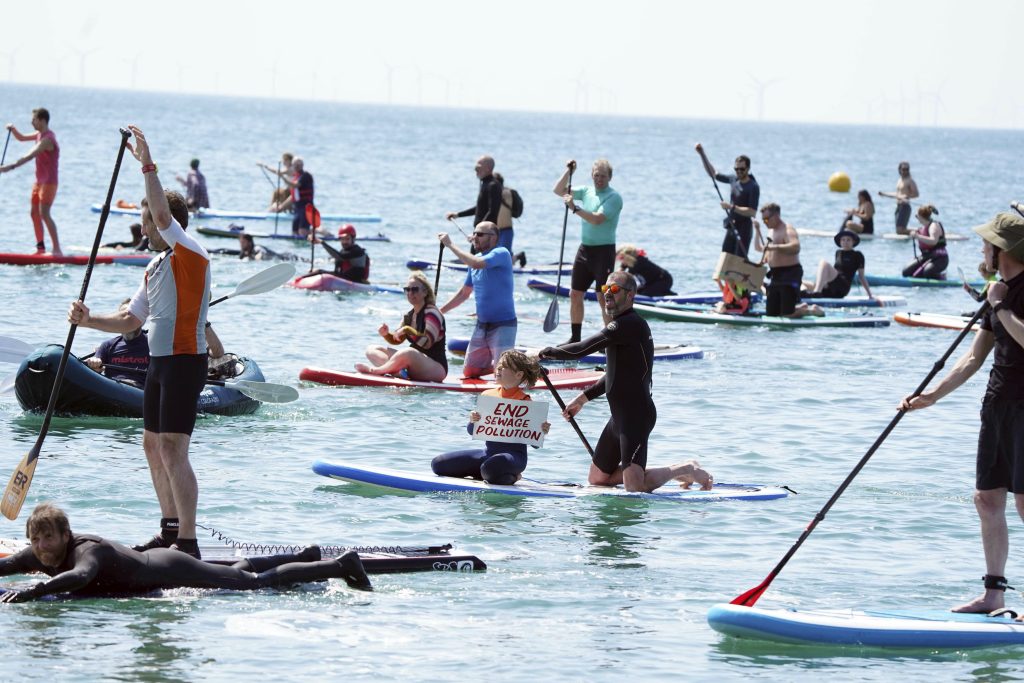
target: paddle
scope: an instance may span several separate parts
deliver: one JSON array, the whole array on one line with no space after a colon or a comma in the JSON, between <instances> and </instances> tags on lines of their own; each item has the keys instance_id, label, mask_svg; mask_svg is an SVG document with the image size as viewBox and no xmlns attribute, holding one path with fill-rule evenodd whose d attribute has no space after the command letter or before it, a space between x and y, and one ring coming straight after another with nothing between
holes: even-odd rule
<instances>
[{"instance_id":1,"label":"paddle","mask_svg":"<svg viewBox=\"0 0 1024 683\"><path fill-rule=\"evenodd\" d=\"M470 237L461 226L454 217L447 219L452 222L464 237L469 241Z\"/></svg>"},{"instance_id":2,"label":"paddle","mask_svg":"<svg viewBox=\"0 0 1024 683\"><path fill-rule=\"evenodd\" d=\"M566 405L550 381L547 370L542 366L540 367L541 375L549 391L553 396L563 412L566 410ZM575 419L574 417L569 417L569 421L578 435L591 457L594 457L594 451Z\"/></svg>"},{"instance_id":3,"label":"paddle","mask_svg":"<svg viewBox=\"0 0 1024 683\"><path fill-rule=\"evenodd\" d=\"M444 251L445 248L443 242L439 246L439 253L438 260L436 268L435 280L434 295L436 300L438 293L441 269Z\"/></svg>"},{"instance_id":4,"label":"paddle","mask_svg":"<svg viewBox=\"0 0 1024 683\"><path fill-rule=\"evenodd\" d=\"M54 413L56 401L58 396L77 328L76 324L71 323L40 432L34 446L23 458L13 473L0 502L0 513L12 520L16 519L23 504L32 480L44 440ZM105 201L102 210L80 293L79 300L84 302L100 245L105 224L110 212L110 207L117 179L130 133L122 128L120 145Z\"/></svg>"},{"instance_id":5,"label":"paddle","mask_svg":"<svg viewBox=\"0 0 1024 683\"><path fill-rule=\"evenodd\" d=\"M315 268L315 258L316 230L320 227L321 223L320 213L311 202L305 208L305 218L310 227L310 231L309 236L311 244L311 273Z\"/></svg>"},{"instance_id":6,"label":"paddle","mask_svg":"<svg viewBox=\"0 0 1024 683\"><path fill-rule=\"evenodd\" d=\"M0 158L0 166L2 166L5 160L10 138L12 133L11 129L8 130L2 155Z\"/></svg>"},{"instance_id":7,"label":"paddle","mask_svg":"<svg viewBox=\"0 0 1024 683\"><path fill-rule=\"evenodd\" d=\"M798 539L781 560L760 584L733 599L730 604L753 606L803 543L824 517L905 414L907 412L901 408L828 501L817 514ZM910 398L919 396L943 367L946 361L984 313L990 308L987 300L974 314L969 322L913 393Z\"/></svg>"},{"instance_id":8,"label":"paddle","mask_svg":"<svg viewBox=\"0 0 1024 683\"><path fill-rule=\"evenodd\" d=\"M744 243L732 217L731 212L723 207L723 211L725 211L734 237L738 245L745 251L747 246ZM716 192L720 199L720 203L724 203L724 198L718 185L718 181L712 173L706 162L705 165L705 170L712 182ZM698 144L698 154L701 154L702 160L706 160L702 146ZM744 255L743 259L750 263L750 261Z\"/></svg>"},{"instance_id":9,"label":"paddle","mask_svg":"<svg viewBox=\"0 0 1024 683\"><path fill-rule=\"evenodd\" d=\"M226 380L206 379L205 384L228 387L236 390L248 397L258 401L270 403L286 403L296 401L299 396L298 392L294 387L273 383L251 380ZM104 367L125 372L140 374L145 374L147 370L133 367L107 364Z\"/></svg>"},{"instance_id":10,"label":"paddle","mask_svg":"<svg viewBox=\"0 0 1024 683\"><path fill-rule=\"evenodd\" d=\"M561 239L559 266L556 282L556 295L553 299L545 316L543 324L543 332L549 333L556 329L559 323L559 317L558 294L560 291L560 283L564 259L564 249L567 227L567 221L569 213L569 205L566 203L563 218L563 227ZM567 185L567 194L572 194L571 184L572 176L576 166L574 161L569 164L569 173Z\"/></svg>"},{"instance_id":11,"label":"paddle","mask_svg":"<svg viewBox=\"0 0 1024 683\"><path fill-rule=\"evenodd\" d=\"M288 263L279 263L249 277L238 284L233 291L212 301L209 306L216 305L228 299L238 296L259 294L274 290L288 281L294 276L295 270L294 264Z\"/></svg>"},{"instance_id":12,"label":"paddle","mask_svg":"<svg viewBox=\"0 0 1024 683\"><path fill-rule=\"evenodd\" d=\"M19 363L36 348L27 343L12 337L0 336L0 362Z\"/></svg>"},{"instance_id":13,"label":"paddle","mask_svg":"<svg viewBox=\"0 0 1024 683\"><path fill-rule=\"evenodd\" d=\"M281 174L281 165L278 161L277 172L277 183L275 188L274 201L275 205L277 203L280 194ZM280 211L275 211L274 235L277 236L278 230L278 226Z\"/></svg>"}]
</instances>

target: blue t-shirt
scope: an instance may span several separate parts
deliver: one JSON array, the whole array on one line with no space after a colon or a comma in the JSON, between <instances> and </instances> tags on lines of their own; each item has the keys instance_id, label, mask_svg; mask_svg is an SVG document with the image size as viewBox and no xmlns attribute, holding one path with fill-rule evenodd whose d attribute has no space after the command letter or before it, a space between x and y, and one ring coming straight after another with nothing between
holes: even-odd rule
<instances>
[{"instance_id":1,"label":"blue t-shirt","mask_svg":"<svg viewBox=\"0 0 1024 683\"><path fill-rule=\"evenodd\" d=\"M511 253L504 247L496 247L485 254L477 254L486 261L483 269L470 268L464 284L473 288L476 305L477 321L484 323L505 322L516 318L513 296L514 289Z\"/></svg>"},{"instance_id":2,"label":"blue t-shirt","mask_svg":"<svg viewBox=\"0 0 1024 683\"><path fill-rule=\"evenodd\" d=\"M716 173L716 180L730 184L730 202L735 206L747 207L756 210L759 204L759 186L753 174L748 174L749 182L740 184L735 174ZM738 229L752 229L752 217L744 216L734 211L730 211L729 215L723 220L723 227L729 230L729 218L730 216Z\"/></svg>"},{"instance_id":3,"label":"blue t-shirt","mask_svg":"<svg viewBox=\"0 0 1024 683\"><path fill-rule=\"evenodd\" d=\"M609 186L604 191L598 192L590 185L572 190L572 197L578 201L583 209L592 213L602 213L605 217L605 221L600 225L593 225L581 218L582 232L581 243L586 246L615 245L616 241L616 230L619 217L623 204L622 196Z\"/></svg>"},{"instance_id":4,"label":"blue t-shirt","mask_svg":"<svg viewBox=\"0 0 1024 683\"><path fill-rule=\"evenodd\" d=\"M97 348L96 355L105 365L111 364L121 366L135 368L144 371L148 369L150 357L147 332L144 331L132 340L126 340L120 335L102 342ZM137 382L143 381L145 377L145 372L134 373L111 368L104 368L104 374L113 379L127 379Z\"/></svg>"}]
</instances>

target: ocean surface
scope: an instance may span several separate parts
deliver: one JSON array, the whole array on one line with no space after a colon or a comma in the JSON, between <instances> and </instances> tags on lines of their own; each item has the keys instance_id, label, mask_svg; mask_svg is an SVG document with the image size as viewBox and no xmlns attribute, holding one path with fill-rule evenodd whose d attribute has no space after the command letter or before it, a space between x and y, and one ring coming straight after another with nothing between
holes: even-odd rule
<instances>
[{"instance_id":1,"label":"ocean surface","mask_svg":"<svg viewBox=\"0 0 1024 683\"><path fill-rule=\"evenodd\" d=\"M219 304L210 315L229 351L256 358L269 381L297 386L301 399L238 418L202 417L193 436L192 458L200 483L199 522L239 541L365 545L452 543L488 562L483 574L398 574L375 577L375 593L354 593L339 582L286 592L171 591L156 597L2 605L6 678L29 680L419 679L424 680L823 680L1019 680L1024 678L1024 648L936 653L797 647L724 638L706 625L706 610L762 582L956 336L954 332L904 327L779 331L651 322L656 343L693 343L707 351L705 360L658 364L653 385L659 414L648 457L653 465L696 457L718 480L788 485L800 494L779 501L701 505L626 499L520 499L466 495L390 495L318 477L309 467L318 457L423 471L437 452L468 446L464 426L472 396L306 385L297 376L307 364L350 370L382 322L396 323L407 306L402 296L316 294L284 288ZM847 171L856 189L893 190L898 162L908 159L924 200L937 205L947 230L965 234L1021 196L1014 172L1024 138L1019 132L612 118L229 99L2 85L2 116L27 131L32 107L46 106L61 147L60 189L53 209L65 251L88 251L99 221L89 207L104 200L120 139L118 127L132 122L145 130L166 185L198 156L214 207L259 210L268 204L271 188L255 162L275 163L284 150L304 156L321 210L381 214L390 243L367 242L375 283L403 283L408 259L435 260L444 213L474 204L474 159L487 152L526 205L514 239L532 263L557 262L563 211L551 188L569 157L579 160L578 185L595 158L608 157L625 204L617 235L672 271L678 292L709 290L722 236L719 201L692 148L700 140L719 169L729 169L736 154L750 155L763 200L781 204L783 218L798 227L835 230L856 195L829 193L825 182L834 171ZM760 600L761 607L945 608L979 594L984 569L972 495L976 433L987 369L932 409L905 418ZM20 520L0 519L0 537L22 537L24 520L35 503L49 499L67 508L75 530L138 543L156 531L159 514L141 447L141 419L55 418ZM80 292L84 267L0 267L0 333L34 343L64 343L68 303ZM0 252L28 252L34 241L28 213L32 166L0 176ZM584 481L589 459L568 423L556 420L544 448L531 454L528 477ZM0 395L0 466L5 480L36 438L43 419ZM516 291L520 341L531 345L563 342L568 326L545 336L540 323L551 301L520 278ZM141 268L96 266L86 303L106 312L138 287ZM906 295L909 310L958 314L977 306L961 289L878 289ZM869 272L894 276L913 255L910 243L877 240L861 244ZM264 266L217 255L213 263L214 294L223 294ZM951 271L976 272L982 243L976 236L950 245ZM137 162L127 158L114 197L138 202L144 190ZM830 239L805 238L801 255L808 276L836 250ZM1020 525L1011 511L1010 584L1023 580ZM608 417L605 401L586 405L578 421L593 440ZM108 335L82 328L72 350L85 354ZM129 218L111 216L103 240L127 239ZM892 230L892 201L878 197L877 231ZM452 314L449 335L468 336L473 320ZM442 300L461 286L460 274L442 273ZM569 220L567 259L579 242L578 220ZM588 303L586 329L597 330L598 308ZM8 162L30 149L12 139ZM235 246L231 241L202 238L209 248ZM22 588L35 579L11 577Z\"/></svg>"}]
</instances>

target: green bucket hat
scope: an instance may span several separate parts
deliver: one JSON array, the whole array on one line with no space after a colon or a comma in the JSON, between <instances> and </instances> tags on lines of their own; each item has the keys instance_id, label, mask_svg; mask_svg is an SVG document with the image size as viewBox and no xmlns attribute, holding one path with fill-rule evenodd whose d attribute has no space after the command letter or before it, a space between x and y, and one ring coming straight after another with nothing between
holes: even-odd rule
<instances>
[{"instance_id":1,"label":"green bucket hat","mask_svg":"<svg viewBox=\"0 0 1024 683\"><path fill-rule=\"evenodd\" d=\"M987 223L972 229L986 241L998 247L1018 260L1024 262L1024 218L1008 213L1000 213Z\"/></svg>"}]
</instances>

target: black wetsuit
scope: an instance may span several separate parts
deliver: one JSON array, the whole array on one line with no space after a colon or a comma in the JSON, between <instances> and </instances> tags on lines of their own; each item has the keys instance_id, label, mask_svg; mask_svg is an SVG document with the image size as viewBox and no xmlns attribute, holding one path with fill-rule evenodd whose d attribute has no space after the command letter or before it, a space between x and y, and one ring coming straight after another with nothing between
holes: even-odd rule
<instances>
[{"instance_id":1,"label":"black wetsuit","mask_svg":"<svg viewBox=\"0 0 1024 683\"><path fill-rule=\"evenodd\" d=\"M480 180L480 188L475 206L466 209L457 213L458 217L474 216L474 227L481 222L490 221L497 225L499 212L502 202L502 186L491 174Z\"/></svg>"},{"instance_id":2,"label":"black wetsuit","mask_svg":"<svg viewBox=\"0 0 1024 683\"><path fill-rule=\"evenodd\" d=\"M334 260L335 264L334 274L346 280L355 282L364 283L368 282L370 259L365 250L360 245L353 243L349 248L337 249L325 243L321 244Z\"/></svg>"},{"instance_id":3,"label":"black wetsuit","mask_svg":"<svg viewBox=\"0 0 1024 683\"><path fill-rule=\"evenodd\" d=\"M366 579L360 563L357 571L351 566L345 569L342 563L333 559L308 562L294 555L247 559L230 566L207 563L177 550L159 548L140 553L124 545L95 536L73 534L69 540L67 553L62 564L56 568L45 567L29 548L0 560L0 576L40 571L54 578L19 593L25 599L35 599L49 594L70 593L81 596L147 593L158 589L181 588L210 588L249 590L343 577L350 582L356 578Z\"/></svg>"},{"instance_id":4,"label":"black wetsuit","mask_svg":"<svg viewBox=\"0 0 1024 683\"><path fill-rule=\"evenodd\" d=\"M602 349L606 350L607 359L606 374L584 392L589 401L606 394L611 414L598 442L593 459L595 465L608 475L634 463L646 468L648 438L656 423L656 408L651 395L652 380L653 342L649 325L634 310L630 309L616 317L599 333L582 341L544 349L540 357L562 360L578 359Z\"/></svg>"},{"instance_id":5,"label":"black wetsuit","mask_svg":"<svg viewBox=\"0 0 1024 683\"><path fill-rule=\"evenodd\" d=\"M840 249L835 252L834 268L837 272L837 276L826 284L820 292L812 292L804 295L809 298L843 298L848 295L859 270L865 268L865 258L861 252L854 250L847 251Z\"/></svg>"},{"instance_id":6,"label":"black wetsuit","mask_svg":"<svg viewBox=\"0 0 1024 683\"><path fill-rule=\"evenodd\" d=\"M638 294L646 296L664 296L674 294L672 290L673 280L671 273L649 260L646 256L637 255L633 266L623 267L623 269L632 274L638 280Z\"/></svg>"}]
</instances>

